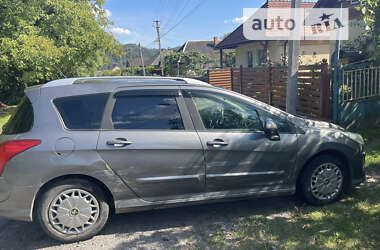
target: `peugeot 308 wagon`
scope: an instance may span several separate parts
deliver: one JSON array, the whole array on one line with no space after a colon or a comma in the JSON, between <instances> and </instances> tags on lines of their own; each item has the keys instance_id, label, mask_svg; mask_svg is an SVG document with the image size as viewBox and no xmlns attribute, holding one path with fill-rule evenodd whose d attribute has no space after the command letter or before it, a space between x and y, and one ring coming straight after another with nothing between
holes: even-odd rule
<instances>
[{"instance_id":1,"label":"peugeot 308 wagon","mask_svg":"<svg viewBox=\"0 0 380 250\"><path fill-rule=\"evenodd\" d=\"M0 136L0 216L16 220L29 221L38 221L42 228L50 237L63 242L70 242L84 240L92 237L102 229L111 213L120 213L236 198L264 196L291 195L297 192L301 194L305 201L313 205L324 205L338 200L343 193L364 180L365 175L363 169L365 155L363 149L364 142L360 135L348 132L336 125L296 117L261 102L228 90L215 87L200 81L183 78L139 77L110 77L106 78L83 78L58 80L25 90L26 94Z\"/></svg>"}]
</instances>

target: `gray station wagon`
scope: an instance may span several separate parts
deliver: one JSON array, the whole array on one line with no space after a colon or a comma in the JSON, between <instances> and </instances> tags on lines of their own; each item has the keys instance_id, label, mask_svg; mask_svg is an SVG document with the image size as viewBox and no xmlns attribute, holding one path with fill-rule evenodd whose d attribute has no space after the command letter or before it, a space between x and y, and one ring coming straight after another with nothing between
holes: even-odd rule
<instances>
[{"instance_id":1,"label":"gray station wagon","mask_svg":"<svg viewBox=\"0 0 380 250\"><path fill-rule=\"evenodd\" d=\"M361 183L365 177L363 166L365 157L363 140L360 135L348 132L336 125L297 117L245 96L192 79L151 77L111 77L107 78L82 78L57 80L38 87L29 88L14 114L4 128L0 140L0 216L22 221L38 221L45 232L55 239L65 242L70 242L88 239L96 234L104 227L110 214L152 209L237 198L300 194L311 205L324 205L338 200L342 193Z\"/></svg>"}]
</instances>

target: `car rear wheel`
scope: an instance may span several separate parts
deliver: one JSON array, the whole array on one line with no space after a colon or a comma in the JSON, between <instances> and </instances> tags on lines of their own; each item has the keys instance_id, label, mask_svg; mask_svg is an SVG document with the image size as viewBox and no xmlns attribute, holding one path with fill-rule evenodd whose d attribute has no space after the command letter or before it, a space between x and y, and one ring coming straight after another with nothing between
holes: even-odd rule
<instances>
[{"instance_id":1,"label":"car rear wheel","mask_svg":"<svg viewBox=\"0 0 380 250\"><path fill-rule=\"evenodd\" d=\"M45 232L51 237L65 243L85 240L92 237L102 230L108 219L109 213L109 205L106 201L104 193L100 188L89 181L80 179L70 179L54 184L50 189L43 193L39 201L37 213L39 223Z\"/></svg>"},{"instance_id":2,"label":"car rear wheel","mask_svg":"<svg viewBox=\"0 0 380 250\"><path fill-rule=\"evenodd\" d=\"M328 204L334 202L340 198L343 192L346 180L346 174L345 170L344 165L340 160L332 156L327 155L318 157L311 162L302 173L299 187L302 195L307 202L313 205L323 205Z\"/></svg>"}]
</instances>

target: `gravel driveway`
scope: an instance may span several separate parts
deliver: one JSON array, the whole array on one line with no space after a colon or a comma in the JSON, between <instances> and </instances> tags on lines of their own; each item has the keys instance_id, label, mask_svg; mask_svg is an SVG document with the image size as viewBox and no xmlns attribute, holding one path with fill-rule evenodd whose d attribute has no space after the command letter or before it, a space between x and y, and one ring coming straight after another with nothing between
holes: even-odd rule
<instances>
[{"instance_id":1,"label":"gravel driveway","mask_svg":"<svg viewBox=\"0 0 380 250\"><path fill-rule=\"evenodd\" d=\"M96 248L107 249L178 249L199 248L203 249L208 248L207 243L203 241L204 236L212 235L216 227L221 225L232 226L231 220L241 217L266 213L270 210L273 215L279 214L281 215L285 214L295 206L298 201L293 197L284 197L280 198L267 198L203 205L191 206L118 215L112 217L105 229L98 235L87 241L71 244L64 245L54 241L47 237L36 224L12 221L0 221L0 249L92 249Z\"/></svg>"}]
</instances>

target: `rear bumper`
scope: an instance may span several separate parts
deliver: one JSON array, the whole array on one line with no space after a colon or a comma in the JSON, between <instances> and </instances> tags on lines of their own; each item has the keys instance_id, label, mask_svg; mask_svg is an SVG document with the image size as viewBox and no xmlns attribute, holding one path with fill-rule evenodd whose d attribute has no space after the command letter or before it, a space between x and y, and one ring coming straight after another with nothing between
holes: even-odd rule
<instances>
[{"instance_id":1,"label":"rear bumper","mask_svg":"<svg viewBox=\"0 0 380 250\"><path fill-rule=\"evenodd\" d=\"M0 177L0 217L3 217L9 219L25 221L32 221L33 200L38 189L38 187L16 187L9 184L5 179Z\"/></svg>"}]
</instances>

